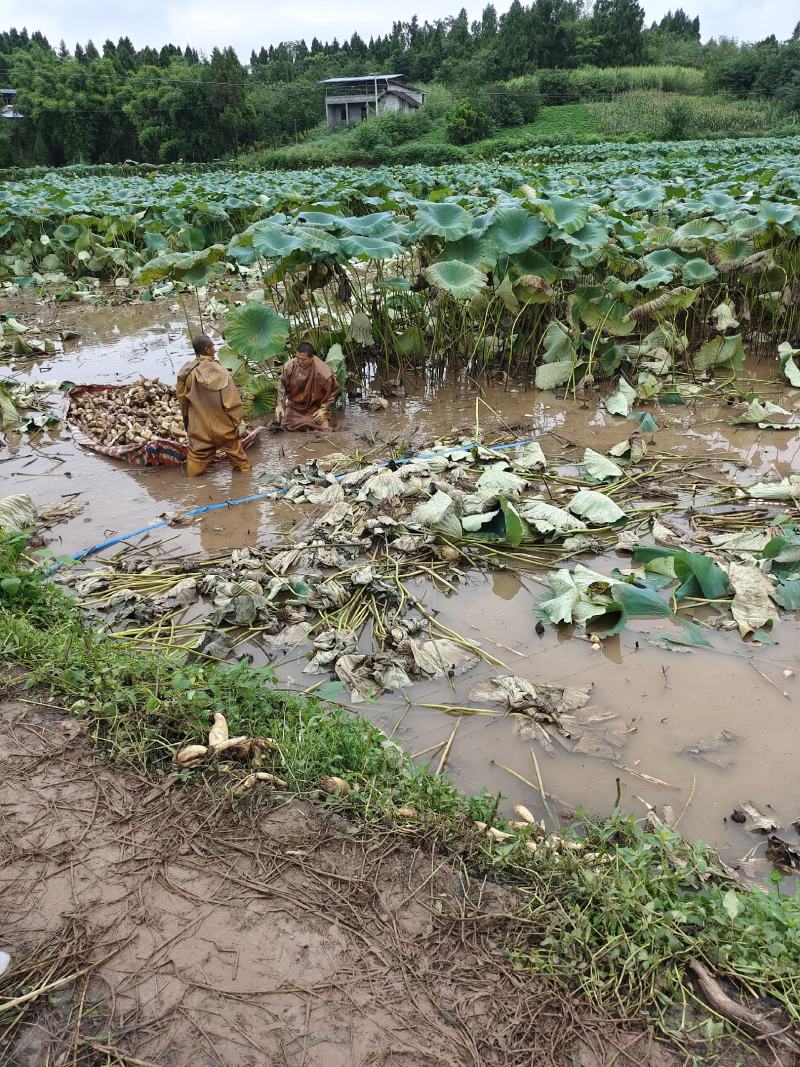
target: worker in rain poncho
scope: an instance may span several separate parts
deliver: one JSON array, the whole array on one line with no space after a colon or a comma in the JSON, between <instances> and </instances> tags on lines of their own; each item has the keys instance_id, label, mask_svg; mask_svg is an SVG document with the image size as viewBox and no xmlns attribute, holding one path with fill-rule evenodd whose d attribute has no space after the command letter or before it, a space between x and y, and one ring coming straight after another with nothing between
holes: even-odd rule
<instances>
[{"instance_id":1,"label":"worker in rain poncho","mask_svg":"<svg viewBox=\"0 0 800 1067\"><path fill-rule=\"evenodd\" d=\"M275 414L276 422L285 426L287 430L331 429L329 407L341 391L333 370L316 355L314 347L309 342L302 342L297 346L296 355L283 366L279 382L277 405Z\"/></svg>"},{"instance_id":2,"label":"worker in rain poncho","mask_svg":"<svg viewBox=\"0 0 800 1067\"><path fill-rule=\"evenodd\" d=\"M244 427L242 422L243 408L241 397L230 372L215 359L215 348L211 338L202 334L193 338L194 359L185 364L178 373L176 393L189 439L189 451L187 461L187 475L193 477L203 473L218 451L223 451L236 470L251 470L251 464L239 440Z\"/></svg>"}]
</instances>

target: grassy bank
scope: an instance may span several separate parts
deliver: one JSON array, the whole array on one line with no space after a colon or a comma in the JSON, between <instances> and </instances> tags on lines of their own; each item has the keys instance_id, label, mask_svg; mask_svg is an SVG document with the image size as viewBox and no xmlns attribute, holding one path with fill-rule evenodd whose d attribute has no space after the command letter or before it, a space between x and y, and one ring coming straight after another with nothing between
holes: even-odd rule
<instances>
[{"instance_id":1,"label":"grassy bank","mask_svg":"<svg viewBox=\"0 0 800 1067\"><path fill-rule=\"evenodd\" d=\"M705 137L766 135L773 131L781 120L765 101L733 101L720 96L700 96L652 91L636 91L621 94L608 101L588 105L589 114L597 124L603 136L614 137L630 135L646 140L679 140Z\"/></svg>"},{"instance_id":2,"label":"grassy bank","mask_svg":"<svg viewBox=\"0 0 800 1067\"><path fill-rule=\"evenodd\" d=\"M537 827L513 831L495 814L499 797L465 797L443 778L413 764L381 731L349 712L311 698L275 690L270 670L189 660L173 654L144 654L87 631L74 606L26 563L21 538L0 540L0 659L26 670L30 685L48 685L61 703L86 720L92 740L116 761L158 774L173 770L176 747L205 740L214 711L226 714L232 735L270 736L277 744L264 758L260 768L285 780L289 792L310 795L347 811L364 824L412 823L421 838L432 837L478 873L519 888L521 903L516 913L506 917L508 953L521 969L550 974L601 1008L650 1023L708 1062L722 1033L744 1035L699 999L689 974L698 963L732 984L727 989L742 1000L771 996L796 1024L800 1019L800 897L746 890L730 877L711 850L687 842L665 828L648 829L621 815L604 822L581 820L574 849L561 842L542 842ZM216 770L181 771L186 780L205 780L209 789L230 794L232 803L254 803L236 798L236 787L250 768L216 762ZM325 796L316 790L321 777L335 775L350 783L347 795ZM491 823L509 836L489 837L475 823Z\"/></svg>"}]
</instances>

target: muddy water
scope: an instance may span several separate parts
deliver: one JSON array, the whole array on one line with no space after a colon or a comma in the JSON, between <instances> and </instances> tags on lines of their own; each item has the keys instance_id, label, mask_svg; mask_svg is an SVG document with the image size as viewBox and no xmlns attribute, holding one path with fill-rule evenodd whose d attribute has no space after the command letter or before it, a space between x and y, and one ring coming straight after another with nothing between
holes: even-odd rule
<instances>
[{"instance_id":1,"label":"muddy water","mask_svg":"<svg viewBox=\"0 0 800 1067\"><path fill-rule=\"evenodd\" d=\"M473 573L456 594L446 596L427 587L416 590L443 622L482 644L509 669L481 665L458 679L414 685L411 707L389 695L360 711L386 729L411 753L422 753L448 738L456 720L420 704L464 704L477 681L501 673L572 685L593 684L592 702L623 717L630 727L620 766L561 752L549 757L536 749L553 824L565 811L583 808L607 814L615 804L642 817L648 804L672 806L686 835L717 845L731 862L747 857L744 872L764 877L764 840L726 819L736 805L749 800L785 825L800 817L800 789L796 768L800 683L783 670L800 671L800 628L788 616L775 628L775 646L743 643L736 634L714 633L712 650L670 653L649 645L645 635L669 628L669 622L640 622L594 651L588 641L548 629L538 638L532 609L542 590L534 575L490 574ZM11 438L0 456L3 492L27 492L39 506L77 497L86 505L79 516L56 527L47 538L56 552L73 552L152 523L158 516L257 493L278 474L317 455L375 448L395 439L412 446L454 429L474 431L478 391L437 388L429 383L407 383L408 396L390 400L390 411L376 415L352 405L341 428L329 435L264 435L252 451L253 474L232 473L224 464L189 482L180 469L160 468L139 471L76 447L66 427L31 441ZM60 309L59 323L82 334L59 355L13 369L32 378L118 383L146 374L170 381L188 355L185 328L178 313L152 304L112 310ZM800 435L729 427L724 404L658 409L655 447L691 456L709 455L718 471L751 482L770 472L800 469ZM549 456L578 460L586 444L600 451L623 438L635 425L599 412L595 401L562 402L545 393L484 388L478 414L483 426L518 426L517 436L538 435ZM537 791L510 772L536 782L529 743L519 737L512 717L461 718L447 768L464 791L486 788L547 816ZM164 553L213 552L288 537L305 518L302 508L267 500L210 512L189 526L162 530L148 538ZM299 649L276 664L280 678L300 689L309 683ZM704 758L691 758L681 750L725 729L737 738ZM759 395L791 406L799 394L759 385ZM631 560L581 560L603 572ZM753 366L753 377L767 378L772 368Z\"/></svg>"}]
</instances>

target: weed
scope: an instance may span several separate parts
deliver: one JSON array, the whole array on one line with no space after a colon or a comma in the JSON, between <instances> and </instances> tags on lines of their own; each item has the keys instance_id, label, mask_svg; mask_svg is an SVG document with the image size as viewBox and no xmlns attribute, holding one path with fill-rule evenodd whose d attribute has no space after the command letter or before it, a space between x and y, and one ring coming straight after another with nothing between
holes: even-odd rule
<instances>
[{"instance_id":1,"label":"weed","mask_svg":"<svg viewBox=\"0 0 800 1067\"><path fill-rule=\"evenodd\" d=\"M700 137L726 135L743 136L768 132L772 120L769 110L762 102L732 102L720 96L694 96L652 91L635 91L624 93L607 102L589 104L587 109L606 134L616 136L633 133L652 140L664 137L665 127L675 127L675 115L680 115L678 126L679 140L689 136Z\"/></svg>"}]
</instances>

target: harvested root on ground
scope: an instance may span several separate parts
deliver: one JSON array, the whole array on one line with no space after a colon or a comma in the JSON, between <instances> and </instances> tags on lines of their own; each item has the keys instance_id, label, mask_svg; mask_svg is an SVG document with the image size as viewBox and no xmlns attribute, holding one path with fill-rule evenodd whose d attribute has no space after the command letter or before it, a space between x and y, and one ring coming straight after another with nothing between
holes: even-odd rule
<instances>
[{"instance_id":1,"label":"harvested root on ground","mask_svg":"<svg viewBox=\"0 0 800 1067\"><path fill-rule=\"evenodd\" d=\"M207 755L208 749L205 745L194 744L186 746L177 752L175 759L180 766L194 765Z\"/></svg>"},{"instance_id":2,"label":"harvested root on ground","mask_svg":"<svg viewBox=\"0 0 800 1067\"><path fill-rule=\"evenodd\" d=\"M320 788L325 792L334 795L338 795L347 796L350 791L350 786L348 782L341 778L336 776L330 776L320 779L319 784Z\"/></svg>"},{"instance_id":3,"label":"harvested root on ground","mask_svg":"<svg viewBox=\"0 0 800 1067\"><path fill-rule=\"evenodd\" d=\"M226 717L220 713L215 713L213 725L209 733L208 744L210 748L217 748L229 740L229 733Z\"/></svg>"},{"instance_id":4,"label":"harvested root on ground","mask_svg":"<svg viewBox=\"0 0 800 1067\"><path fill-rule=\"evenodd\" d=\"M185 442L187 437L174 388L154 379L143 379L130 385L106 390L78 390L71 396L68 420L101 444L106 446L140 444L159 439Z\"/></svg>"}]
</instances>

